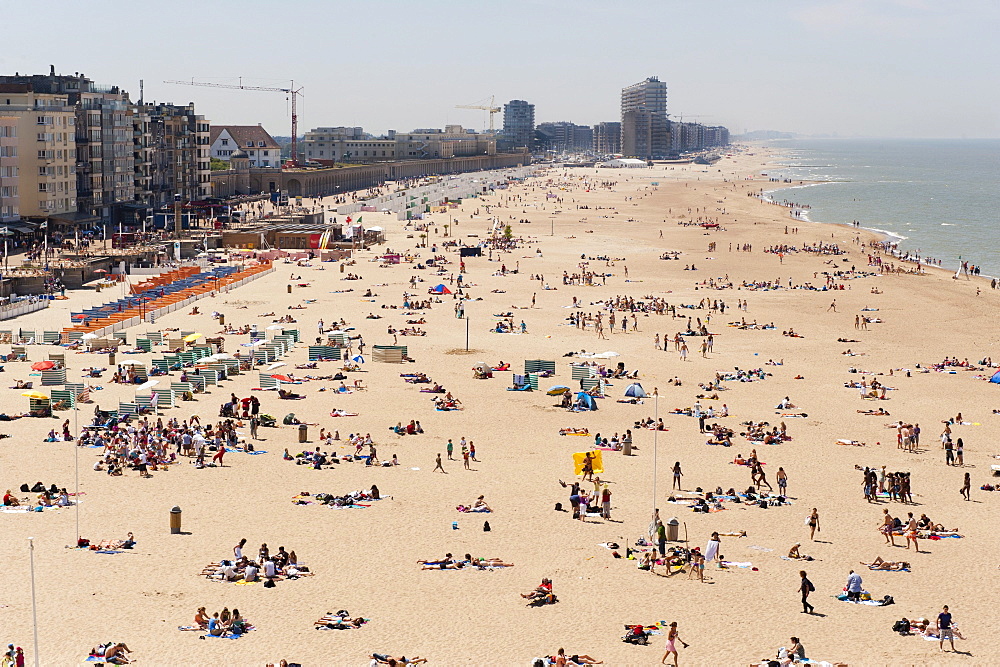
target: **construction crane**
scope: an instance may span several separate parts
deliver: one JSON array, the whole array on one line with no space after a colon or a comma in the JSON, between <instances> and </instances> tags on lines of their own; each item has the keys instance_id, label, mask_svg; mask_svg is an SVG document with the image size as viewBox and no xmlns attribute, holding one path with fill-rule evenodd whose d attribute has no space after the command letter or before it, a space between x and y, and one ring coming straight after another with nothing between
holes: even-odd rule
<instances>
[{"instance_id":1,"label":"construction crane","mask_svg":"<svg viewBox=\"0 0 1000 667\"><path fill-rule=\"evenodd\" d=\"M456 105L455 108L462 109L470 109L486 111L489 115L489 130L492 135L494 132L494 114L499 113L503 110L499 107L495 107L495 96L491 96L489 99L489 105Z\"/></svg>"},{"instance_id":2,"label":"construction crane","mask_svg":"<svg viewBox=\"0 0 1000 667\"><path fill-rule=\"evenodd\" d=\"M296 89L293 80L288 88L246 86L242 84L242 76L238 85L230 84L224 84L190 81L169 80L163 82L170 84L197 86L269 92L280 92L291 96L291 166L298 166L297 135L298 120L297 115L297 97L301 95L302 87Z\"/></svg>"},{"instance_id":3,"label":"construction crane","mask_svg":"<svg viewBox=\"0 0 1000 667\"><path fill-rule=\"evenodd\" d=\"M681 113L678 115L680 120L677 122L683 124L683 120L686 115L689 118L699 118L712 117L708 115L692 115Z\"/></svg>"}]
</instances>

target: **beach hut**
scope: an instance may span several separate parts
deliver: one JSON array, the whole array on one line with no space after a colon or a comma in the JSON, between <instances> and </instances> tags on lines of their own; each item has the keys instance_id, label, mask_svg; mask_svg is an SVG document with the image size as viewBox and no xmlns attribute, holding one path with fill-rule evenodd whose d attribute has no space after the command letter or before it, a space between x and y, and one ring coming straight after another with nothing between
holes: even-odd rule
<instances>
[{"instance_id":1,"label":"beach hut","mask_svg":"<svg viewBox=\"0 0 1000 667\"><path fill-rule=\"evenodd\" d=\"M643 398L648 397L646 393L639 383L632 383L626 388L625 395L626 397L639 398Z\"/></svg>"}]
</instances>

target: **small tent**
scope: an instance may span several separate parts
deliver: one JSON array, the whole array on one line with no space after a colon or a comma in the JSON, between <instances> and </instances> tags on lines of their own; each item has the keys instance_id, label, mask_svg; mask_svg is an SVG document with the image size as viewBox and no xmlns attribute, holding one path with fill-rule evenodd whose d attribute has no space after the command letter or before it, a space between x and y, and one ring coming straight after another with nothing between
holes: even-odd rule
<instances>
[{"instance_id":1,"label":"small tent","mask_svg":"<svg viewBox=\"0 0 1000 667\"><path fill-rule=\"evenodd\" d=\"M639 398L643 398L648 397L646 393L639 383L633 383L628 386L625 392L625 397Z\"/></svg>"},{"instance_id":2,"label":"small tent","mask_svg":"<svg viewBox=\"0 0 1000 667\"><path fill-rule=\"evenodd\" d=\"M598 408L596 402L593 397L585 392L581 391L577 393L576 400L576 408L582 410L597 410Z\"/></svg>"},{"instance_id":3,"label":"small tent","mask_svg":"<svg viewBox=\"0 0 1000 667\"><path fill-rule=\"evenodd\" d=\"M443 283L429 289L429 293L438 295L445 294L450 294L452 293Z\"/></svg>"}]
</instances>

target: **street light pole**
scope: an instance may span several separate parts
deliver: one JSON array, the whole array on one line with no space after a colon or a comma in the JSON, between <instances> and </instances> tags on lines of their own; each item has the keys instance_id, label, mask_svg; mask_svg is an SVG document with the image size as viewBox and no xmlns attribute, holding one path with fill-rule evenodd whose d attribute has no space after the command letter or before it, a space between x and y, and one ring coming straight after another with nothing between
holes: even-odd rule
<instances>
[{"instance_id":1,"label":"street light pole","mask_svg":"<svg viewBox=\"0 0 1000 667\"><path fill-rule=\"evenodd\" d=\"M653 512L655 516L657 505L657 495L656 491L657 481L657 457L659 424L658 415L658 389L654 387L654 425L653 470L652 490Z\"/></svg>"},{"instance_id":2,"label":"street light pole","mask_svg":"<svg viewBox=\"0 0 1000 667\"><path fill-rule=\"evenodd\" d=\"M30 579L31 585L32 607L34 652L34 663L35 667L40 667L38 631L36 595L35 586L34 559L34 550L33 537L29 537Z\"/></svg>"}]
</instances>

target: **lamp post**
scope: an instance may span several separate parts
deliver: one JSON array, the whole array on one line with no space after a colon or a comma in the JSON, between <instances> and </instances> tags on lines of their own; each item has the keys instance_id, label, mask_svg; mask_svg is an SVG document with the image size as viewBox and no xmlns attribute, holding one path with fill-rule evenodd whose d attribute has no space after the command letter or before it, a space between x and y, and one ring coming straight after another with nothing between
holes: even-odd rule
<instances>
[{"instance_id":1,"label":"lamp post","mask_svg":"<svg viewBox=\"0 0 1000 667\"><path fill-rule=\"evenodd\" d=\"M654 388L653 396L654 398L654 431L653 454L653 468L652 491L652 500L653 512L655 515L657 504L656 500L657 498L656 490L657 482L657 457L659 424L658 417L658 388Z\"/></svg>"},{"instance_id":2,"label":"lamp post","mask_svg":"<svg viewBox=\"0 0 1000 667\"><path fill-rule=\"evenodd\" d=\"M80 512L79 469L79 444L75 442L73 443L75 454L75 502L76 544L79 545L80 535ZM79 436L78 418L79 410L77 402L78 394L74 393L73 405L74 411L74 430Z\"/></svg>"},{"instance_id":3,"label":"lamp post","mask_svg":"<svg viewBox=\"0 0 1000 667\"><path fill-rule=\"evenodd\" d=\"M35 588L34 555L34 550L33 537L29 537L30 580L31 586L33 630L34 654L33 660L35 667L40 667L37 615L36 593Z\"/></svg>"}]
</instances>

